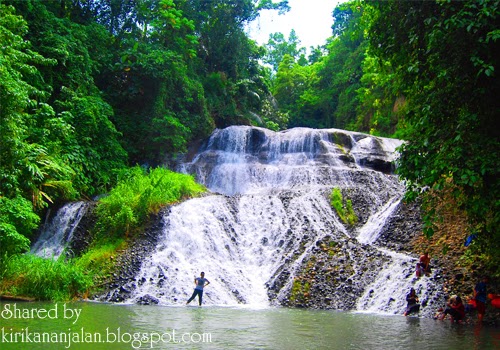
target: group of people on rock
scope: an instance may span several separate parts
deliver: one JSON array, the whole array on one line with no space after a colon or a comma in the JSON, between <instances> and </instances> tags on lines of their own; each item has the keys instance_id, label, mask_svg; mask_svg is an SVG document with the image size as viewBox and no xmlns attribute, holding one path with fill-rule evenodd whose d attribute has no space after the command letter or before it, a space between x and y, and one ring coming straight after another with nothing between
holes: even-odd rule
<instances>
[{"instance_id":1,"label":"group of people on rock","mask_svg":"<svg viewBox=\"0 0 500 350\"><path fill-rule=\"evenodd\" d=\"M488 278L485 276L475 285L473 297L467 301L467 305L464 305L461 297L453 294L449 299L445 308L440 308L434 318L440 320L444 320L448 315L453 322L461 322L465 317L466 311L477 310L478 320L480 323L484 318L488 296L487 291ZM407 306L403 316L407 316L413 313L418 313L420 309L420 304L419 299L414 288L411 288L409 293L406 296ZM420 258L416 266L416 276L419 277L430 274L430 258L428 253L426 251Z\"/></svg>"}]
</instances>

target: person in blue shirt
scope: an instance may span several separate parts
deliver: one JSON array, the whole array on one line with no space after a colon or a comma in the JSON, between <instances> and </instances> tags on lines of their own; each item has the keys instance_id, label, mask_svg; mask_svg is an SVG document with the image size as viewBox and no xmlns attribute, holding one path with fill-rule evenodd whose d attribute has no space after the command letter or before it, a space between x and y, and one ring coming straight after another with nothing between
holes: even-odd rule
<instances>
[{"instance_id":1,"label":"person in blue shirt","mask_svg":"<svg viewBox=\"0 0 500 350\"><path fill-rule=\"evenodd\" d=\"M206 273L202 272L201 272L199 277L195 277L194 281L195 285L195 287L194 291L192 295L186 303L186 305L189 304L198 294L199 303L200 307L202 304L203 288L209 284L211 283L204 277Z\"/></svg>"}]
</instances>

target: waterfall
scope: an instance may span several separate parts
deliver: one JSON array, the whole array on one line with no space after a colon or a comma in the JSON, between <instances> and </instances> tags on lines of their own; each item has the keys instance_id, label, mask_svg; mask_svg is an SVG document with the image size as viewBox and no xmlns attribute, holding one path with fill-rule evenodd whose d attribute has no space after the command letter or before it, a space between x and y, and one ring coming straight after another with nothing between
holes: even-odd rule
<instances>
[{"instance_id":1,"label":"waterfall","mask_svg":"<svg viewBox=\"0 0 500 350\"><path fill-rule=\"evenodd\" d=\"M31 249L31 253L47 258L57 259L63 252L71 240L74 232L80 221L85 214L88 207L86 203L82 201L69 203L60 208L52 219L45 224L39 237L33 245Z\"/></svg>"},{"instance_id":2,"label":"waterfall","mask_svg":"<svg viewBox=\"0 0 500 350\"><path fill-rule=\"evenodd\" d=\"M275 288L274 299L283 300L289 292L295 276L303 264L318 248L318 242L329 237L342 242L347 258L362 254L380 257L380 270L370 274L363 274L368 269L353 260L354 272L347 280L361 279L364 289L356 296L356 309L374 312L403 312L405 299L395 291L402 293L415 282L412 278L414 258L376 246L380 233L399 205L404 194L404 186L392 172L397 146L401 145L401 141L334 129L319 130L300 128L277 132L255 127L233 126L223 129L217 129L193 157L179 165L179 171L192 174L211 191L210 195L186 201L171 208L163 217L163 234L153 254L144 260L136 282L131 285L132 292L127 302L137 302L151 298L164 305L184 304L194 288L193 279L203 270L211 283L205 290L204 299L207 303L221 305L247 304L254 306L269 306L270 289ZM359 218L359 224L353 229L342 222L331 207L329 196L334 187L340 188L343 194L355 203L355 211ZM420 292L425 288L423 280Z\"/></svg>"}]
</instances>

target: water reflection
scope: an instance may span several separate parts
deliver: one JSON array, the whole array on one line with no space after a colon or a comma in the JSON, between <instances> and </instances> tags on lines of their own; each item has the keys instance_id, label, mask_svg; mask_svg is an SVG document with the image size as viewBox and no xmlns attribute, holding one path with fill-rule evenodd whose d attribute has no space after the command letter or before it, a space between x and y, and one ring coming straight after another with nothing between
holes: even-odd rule
<instances>
[{"instance_id":1,"label":"water reflection","mask_svg":"<svg viewBox=\"0 0 500 350\"><path fill-rule=\"evenodd\" d=\"M400 316L385 316L370 314L278 308L256 309L229 307L172 307L83 303L70 303L71 308L81 308L81 315L75 325L61 316L54 320L0 318L0 332L21 332L28 327L31 332L77 332L100 333L102 342L98 343L72 341L70 348L66 344L5 342L0 334L1 349L131 349L137 348L170 349L269 349L277 350L312 349L455 349L499 349L500 335L498 328L455 324L451 322ZM54 304L30 303L21 305L25 308L49 307ZM137 334L145 335L144 342L131 342ZM121 338L112 338L119 333Z\"/></svg>"}]
</instances>

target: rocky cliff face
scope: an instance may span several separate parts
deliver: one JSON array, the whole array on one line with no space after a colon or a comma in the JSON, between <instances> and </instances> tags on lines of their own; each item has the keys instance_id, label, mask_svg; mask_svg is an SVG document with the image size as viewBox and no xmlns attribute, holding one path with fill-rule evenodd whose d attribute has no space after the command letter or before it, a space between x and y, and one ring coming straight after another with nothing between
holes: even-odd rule
<instances>
[{"instance_id":1,"label":"rocky cliff face","mask_svg":"<svg viewBox=\"0 0 500 350\"><path fill-rule=\"evenodd\" d=\"M380 247L407 254L416 258L419 253L414 251L414 241L421 233L420 209L416 203L408 204L401 202L393 214L382 228L379 239L372 245L360 245L355 239L326 237L315 242L316 247L312 250L312 254L301 264L300 268L293 281L291 289L285 293L280 301L282 305L311 308L352 310L357 308L357 302L365 292L366 286L374 282L380 272L391 260L388 256L376 248ZM271 299L276 297L275 290L280 290L279 286L286 280L287 269L285 264L277 274L274 284L270 286L269 292ZM438 283L432 294L439 294L439 285ZM409 269L411 276L413 271Z\"/></svg>"},{"instance_id":2,"label":"rocky cliff face","mask_svg":"<svg viewBox=\"0 0 500 350\"><path fill-rule=\"evenodd\" d=\"M293 225L288 240L279 242L283 252L289 252L271 278L266 284L268 297L273 304L308 308L349 310L356 309L356 302L362 295L367 285L373 282L382 268L390 261L389 257L371 245L361 244L354 238L333 233L315 240L312 225L306 226L302 225L300 232ZM164 215L168 216L170 209L166 209L156 217L143 234L139 235L124 253L115 260L119 267L105 287L105 291L93 298L104 301L122 302L131 298L135 289L148 281L140 275L141 264L153 254L165 228ZM412 242L419 234L420 226L418 206L401 203L392 219L387 222L381 234L384 239L384 246L417 257L417 252L412 252L413 247ZM144 294L135 301L142 304L160 303L161 299L154 295ZM163 285L168 277L159 272L157 278L158 285ZM290 250L286 245L291 245L296 241L301 241ZM304 259L299 264L296 259L303 255ZM284 196L282 199L285 203L291 199ZM304 255L305 249L309 249L308 253ZM261 240L262 245L269 243Z\"/></svg>"}]
</instances>

